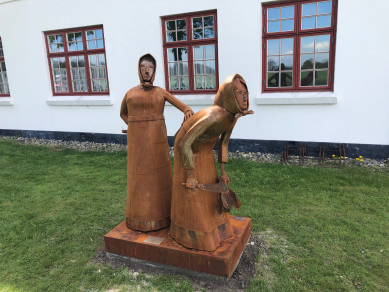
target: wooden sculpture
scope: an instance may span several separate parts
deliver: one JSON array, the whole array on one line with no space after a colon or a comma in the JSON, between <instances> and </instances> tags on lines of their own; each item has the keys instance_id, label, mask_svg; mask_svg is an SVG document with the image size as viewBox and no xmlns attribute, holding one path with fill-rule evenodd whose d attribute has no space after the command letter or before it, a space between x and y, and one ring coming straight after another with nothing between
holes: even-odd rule
<instances>
[{"instance_id":1,"label":"wooden sculpture","mask_svg":"<svg viewBox=\"0 0 389 292\"><path fill-rule=\"evenodd\" d=\"M228 144L233 128L239 117L253 112L248 110L248 93L246 83L240 75L235 74L228 77L220 87L215 99L214 105L198 112L185 122L175 136L174 161L174 176L172 202L170 236L185 247L208 251L212 251L216 249L222 240L234 237L234 232L228 218L228 213L232 205L236 208L240 208L240 203L234 192L228 189L229 179L224 169L224 165L228 159ZM213 149L220 136L218 155L222 176L218 178L214 158Z\"/></svg>"},{"instance_id":2,"label":"wooden sculpture","mask_svg":"<svg viewBox=\"0 0 389 292\"><path fill-rule=\"evenodd\" d=\"M172 175L166 128L163 114L165 102L169 102L185 114L185 120L194 114L191 109L162 88L152 85L155 78L156 63L155 58L148 53L140 58L138 65L140 84L127 92L122 101L120 115L124 122L128 125L127 134L128 164L127 195L125 215L127 227L135 230L144 231L157 230L169 226L170 220L172 185Z\"/></svg>"}]
</instances>

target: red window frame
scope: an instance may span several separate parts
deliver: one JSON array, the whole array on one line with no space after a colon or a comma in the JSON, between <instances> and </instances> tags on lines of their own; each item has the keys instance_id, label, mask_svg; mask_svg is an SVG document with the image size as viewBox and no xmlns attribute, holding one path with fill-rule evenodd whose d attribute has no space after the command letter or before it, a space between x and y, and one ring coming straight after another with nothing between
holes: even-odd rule
<instances>
[{"instance_id":1,"label":"red window frame","mask_svg":"<svg viewBox=\"0 0 389 292\"><path fill-rule=\"evenodd\" d=\"M10 97L10 93L0 93L0 97ZM0 58L0 62L5 62L4 52L2 57L1 55ZM0 50L4 51L3 50L3 46L1 46ZM0 42L2 45L2 40L0 36ZM9 82L7 82L8 84L8 88L9 86ZM8 77L8 74L7 75Z\"/></svg>"},{"instance_id":2,"label":"red window frame","mask_svg":"<svg viewBox=\"0 0 389 292\"><path fill-rule=\"evenodd\" d=\"M53 96L86 95L109 95L109 82L107 60L106 61L105 43L104 30L103 25L96 25L98 26L79 27L75 28L58 30L48 31L44 32L48 62L50 73L51 85ZM107 91L93 91L92 86L90 72L89 59L88 55L93 55L97 54L104 54L107 80ZM75 56L79 56L84 55L85 65L86 77L88 88L88 92L77 92L73 91L72 79L69 57ZM57 58L60 57L65 57L68 84L69 92L55 92L54 85L52 70L51 58ZM101 28L102 33L104 48L94 49L88 49L86 35L86 31L91 30L97 30ZM66 36L67 33L73 33L82 32L83 50L72 51L68 51L68 42ZM61 34L64 48L64 52L50 52L48 40L48 36L55 34Z\"/></svg>"},{"instance_id":3,"label":"red window frame","mask_svg":"<svg viewBox=\"0 0 389 292\"><path fill-rule=\"evenodd\" d=\"M190 94L203 94L214 93L218 91L219 85L218 55L218 44L217 21L217 11L214 10L199 12L189 13L172 16L161 17L163 42L163 50L165 73L165 87L168 92L181 95ZM199 46L211 45L215 45L215 74L216 88L212 89L196 90L194 83L194 68L193 47L198 45ZM169 90L169 74L167 50L169 48L173 48L184 47L182 46L188 47L188 68L189 86L189 90ZM191 18L196 17L212 16L214 17L214 38L200 39L201 40L193 39L192 25ZM165 22L171 20L184 19L185 17L186 21L187 40L183 41L167 42L166 37L166 31Z\"/></svg>"},{"instance_id":4,"label":"red window frame","mask_svg":"<svg viewBox=\"0 0 389 292\"><path fill-rule=\"evenodd\" d=\"M333 91L334 85L335 46L336 42L337 18L337 0L332 0L331 19L331 27L308 29L302 30L302 5L305 4L329 1L327 0L298 0L296 1L285 1L274 3L268 3L262 4L263 19L262 28L263 26L262 39L262 92L294 92ZM329 51L328 78L328 86L313 86L311 87L301 86L301 68L300 62L301 58L301 37L318 36L320 35L330 35ZM294 38L293 53L293 79L291 87L267 87L267 41L273 39L283 39L286 38ZM283 7L285 6L294 6L294 27L293 31L267 33L267 27L268 9L273 8Z\"/></svg>"}]
</instances>

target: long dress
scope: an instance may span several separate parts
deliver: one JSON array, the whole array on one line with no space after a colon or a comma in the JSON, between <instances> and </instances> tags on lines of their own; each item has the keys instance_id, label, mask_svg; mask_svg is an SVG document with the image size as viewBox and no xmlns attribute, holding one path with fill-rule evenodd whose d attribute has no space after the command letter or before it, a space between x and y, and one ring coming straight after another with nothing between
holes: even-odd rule
<instances>
[{"instance_id":1,"label":"long dress","mask_svg":"<svg viewBox=\"0 0 389 292\"><path fill-rule=\"evenodd\" d=\"M234 126L237 120L236 114L241 112L232 91L232 82L234 78L239 77L244 81L239 75L233 74L222 84L216 97L214 106L199 111L183 124L175 138L174 159L174 174L170 234L176 241L186 247L202 250L211 251L215 250L222 240L234 237L234 232L228 217L228 212L223 209L221 213L218 212L219 194L200 189L188 189L184 184L187 179L186 170L195 170L197 181L201 184L214 184L219 182L214 158L213 149L220 136L218 161L224 163L228 162L228 143Z\"/></svg>"},{"instance_id":2,"label":"long dress","mask_svg":"<svg viewBox=\"0 0 389 292\"><path fill-rule=\"evenodd\" d=\"M146 231L157 230L169 226L170 220L172 185L172 174L166 127L163 114L166 100L183 112L191 111L192 110L162 88L154 86L143 87L141 78L141 84L129 90L123 99L121 107L121 117L128 121L127 138L127 154L128 164L127 195L125 215L127 227L135 230Z\"/></svg>"}]
</instances>

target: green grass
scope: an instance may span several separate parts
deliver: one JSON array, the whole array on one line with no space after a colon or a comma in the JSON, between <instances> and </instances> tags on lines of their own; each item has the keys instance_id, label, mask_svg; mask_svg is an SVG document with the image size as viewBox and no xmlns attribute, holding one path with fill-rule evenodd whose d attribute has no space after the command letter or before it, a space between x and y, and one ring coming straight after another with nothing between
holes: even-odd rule
<instances>
[{"instance_id":1,"label":"green grass","mask_svg":"<svg viewBox=\"0 0 389 292\"><path fill-rule=\"evenodd\" d=\"M0 148L0 291L105 291L111 289L152 291L193 291L192 287L186 279L174 276L152 276L142 273L135 277L125 267L114 270L107 266L91 263L97 252L103 245L103 235L123 220L126 194L126 153L80 152L73 150L54 151L50 148L18 145L11 141L1 140ZM248 162L243 160L232 160L225 166L231 180L230 186L242 200L242 209L232 213L253 218L253 232L262 235L267 247L259 257L258 275L252 281L248 291L389 291L389 174L385 172L374 173L366 169L354 168L331 169L325 168L305 168Z\"/></svg>"}]
</instances>

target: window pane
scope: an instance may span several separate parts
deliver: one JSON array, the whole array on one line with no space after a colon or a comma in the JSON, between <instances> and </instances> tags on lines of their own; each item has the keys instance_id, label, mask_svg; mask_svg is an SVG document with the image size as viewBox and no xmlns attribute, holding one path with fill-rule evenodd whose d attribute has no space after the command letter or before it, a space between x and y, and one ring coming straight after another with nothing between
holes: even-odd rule
<instances>
[{"instance_id":1,"label":"window pane","mask_svg":"<svg viewBox=\"0 0 389 292\"><path fill-rule=\"evenodd\" d=\"M301 72L301 86L313 86L313 71L303 71L305 72Z\"/></svg>"},{"instance_id":2,"label":"window pane","mask_svg":"<svg viewBox=\"0 0 389 292\"><path fill-rule=\"evenodd\" d=\"M59 60L59 67L62 68L66 68L66 64L65 57L58 58Z\"/></svg>"},{"instance_id":3,"label":"window pane","mask_svg":"<svg viewBox=\"0 0 389 292\"><path fill-rule=\"evenodd\" d=\"M52 68L54 69L58 69L59 67L58 59L56 58L52 58Z\"/></svg>"},{"instance_id":4,"label":"window pane","mask_svg":"<svg viewBox=\"0 0 389 292\"><path fill-rule=\"evenodd\" d=\"M281 54L293 54L293 45L294 39L292 38L288 38L290 39L281 39Z\"/></svg>"},{"instance_id":5,"label":"window pane","mask_svg":"<svg viewBox=\"0 0 389 292\"><path fill-rule=\"evenodd\" d=\"M327 1L325 2L318 2L318 6L317 10L318 8L317 14L322 14L331 13L331 7L332 9L331 1Z\"/></svg>"},{"instance_id":6,"label":"window pane","mask_svg":"<svg viewBox=\"0 0 389 292\"><path fill-rule=\"evenodd\" d=\"M195 69L195 75L205 74L204 73L204 62L202 61L197 61L194 63Z\"/></svg>"},{"instance_id":7,"label":"window pane","mask_svg":"<svg viewBox=\"0 0 389 292\"><path fill-rule=\"evenodd\" d=\"M0 83L3 83L3 78L1 73L0 76Z\"/></svg>"},{"instance_id":8,"label":"window pane","mask_svg":"<svg viewBox=\"0 0 389 292\"><path fill-rule=\"evenodd\" d=\"M196 39L202 39L203 37L203 30L201 29L194 29L193 32L193 38Z\"/></svg>"},{"instance_id":9,"label":"window pane","mask_svg":"<svg viewBox=\"0 0 389 292\"><path fill-rule=\"evenodd\" d=\"M179 89L178 82L178 77L170 77L169 80L169 89L172 90L177 90Z\"/></svg>"},{"instance_id":10,"label":"window pane","mask_svg":"<svg viewBox=\"0 0 389 292\"><path fill-rule=\"evenodd\" d=\"M215 74L215 61L206 61L205 64L205 74Z\"/></svg>"},{"instance_id":11,"label":"window pane","mask_svg":"<svg viewBox=\"0 0 389 292\"><path fill-rule=\"evenodd\" d=\"M48 36L49 43L51 44L55 43L55 36L53 35L49 35L51 36Z\"/></svg>"},{"instance_id":12,"label":"window pane","mask_svg":"<svg viewBox=\"0 0 389 292\"><path fill-rule=\"evenodd\" d=\"M176 41L176 31L171 31L173 32L167 32L167 42L172 42Z\"/></svg>"},{"instance_id":13,"label":"window pane","mask_svg":"<svg viewBox=\"0 0 389 292\"><path fill-rule=\"evenodd\" d=\"M214 17L212 16L207 16L205 17L204 18L204 27L207 27L214 26Z\"/></svg>"},{"instance_id":14,"label":"window pane","mask_svg":"<svg viewBox=\"0 0 389 292\"><path fill-rule=\"evenodd\" d=\"M204 31L204 38L214 38L214 28L205 28Z\"/></svg>"},{"instance_id":15,"label":"window pane","mask_svg":"<svg viewBox=\"0 0 389 292\"><path fill-rule=\"evenodd\" d=\"M96 39L98 39L103 38L102 29L98 29L100 30L95 30L95 35Z\"/></svg>"},{"instance_id":16,"label":"window pane","mask_svg":"<svg viewBox=\"0 0 389 292\"><path fill-rule=\"evenodd\" d=\"M169 71L169 76L177 76L178 74L178 70L177 63L168 63Z\"/></svg>"},{"instance_id":17,"label":"window pane","mask_svg":"<svg viewBox=\"0 0 389 292\"><path fill-rule=\"evenodd\" d=\"M315 21L316 17L306 17L308 18L303 18L302 21L302 29L314 29L315 27Z\"/></svg>"},{"instance_id":18,"label":"window pane","mask_svg":"<svg viewBox=\"0 0 389 292\"><path fill-rule=\"evenodd\" d=\"M67 40L71 42L75 40L74 38L74 34L73 33L69 33L68 35L67 33Z\"/></svg>"},{"instance_id":19,"label":"window pane","mask_svg":"<svg viewBox=\"0 0 389 292\"><path fill-rule=\"evenodd\" d=\"M3 74L3 82L8 83L7 73L5 71Z\"/></svg>"},{"instance_id":20,"label":"window pane","mask_svg":"<svg viewBox=\"0 0 389 292\"><path fill-rule=\"evenodd\" d=\"M63 35L59 34L57 35L56 36L56 42L58 43L62 43L62 36Z\"/></svg>"},{"instance_id":21,"label":"window pane","mask_svg":"<svg viewBox=\"0 0 389 292\"><path fill-rule=\"evenodd\" d=\"M179 75L183 76L181 75L183 75L187 76L188 74L188 63L186 62L180 62L179 65Z\"/></svg>"},{"instance_id":22,"label":"window pane","mask_svg":"<svg viewBox=\"0 0 389 292\"><path fill-rule=\"evenodd\" d=\"M182 48L178 48L178 57L180 61L186 61L188 60L187 49L186 47Z\"/></svg>"},{"instance_id":23,"label":"window pane","mask_svg":"<svg viewBox=\"0 0 389 292\"><path fill-rule=\"evenodd\" d=\"M195 89L205 89L204 80L204 76L196 76L195 79Z\"/></svg>"},{"instance_id":24,"label":"window pane","mask_svg":"<svg viewBox=\"0 0 389 292\"><path fill-rule=\"evenodd\" d=\"M316 3L311 3L309 4L303 4L302 7L303 13L302 11L302 16L305 16L316 15Z\"/></svg>"},{"instance_id":25,"label":"window pane","mask_svg":"<svg viewBox=\"0 0 389 292\"><path fill-rule=\"evenodd\" d=\"M78 67L85 67L85 63L84 56L78 56Z\"/></svg>"},{"instance_id":26,"label":"window pane","mask_svg":"<svg viewBox=\"0 0 389 292\"><path fill-rule=\"evenodd\" d=\"M176 29L175 22L174 20L170 21L166 21L166 28L169 32L169 30L174 30Z\"/></svg>"},{"instance_id":27,"label":"window pane","mask_svg":"<svg viewBox=\"0 0 389 292\"><path fill-rule=\"evenodd\" d=\"M173 61L177 61L177 49L175 48L170 48L166 49L168 50L168 60L169 62Z\"/></svg>"},{"instance_id":28,"label":"window pane","mask_svg":"<svg viewBox=\"0 0 389 292\"><path fill-rule=\"evenodd\" d=\"M98 72L98 68L90 68L91 72L91 77L92 79L96 79L99 78Z\"/></svg>"},{"instance_id":29,"label":"window pane","mask_svg":"<svg viewBox=\"0 0 389 292\"><path fill-rule=\"evenodd\" d=\"M92 80L92 90L95 91L100 91L100 87L99 82L98 80Z\"/></svg>"},{"instance_id":30,"label":"window pane","mask_svg":"<svg viewBox=\"0 0 389 292\"><path fill-rule=\"evenodd\" d=\"M280 8L272 8L267 10L268 16L268 20L273 20L280 19Z\"/></svg>"},{"instance_id":31,"label":"window pane","mask_svg":"<svg viewBox=\"0 0 389 292\"><path fill-rule=\"evenodd\" d=\"M1 71L6 71L6 67L5 62L1 62Z\"/></svg>"},{"instance_id":32,"label":"window pane","mask_svg":"<svg viewBox=\"0 0 389 292\"><path fill-rule=\"evenodd\" d=\"M104 44L102 39L96 41L96 46L98 49L103 48L104 48Z\"/></svg>"},{"instance_id":33,"label":"window pane","mask_svg":"<svg viewBox=\"0 0 389 292\"><path fill-rule=\"evenodd\" d=\"M292 79L293 73L291 72L282 72L281 75L281 87L291 87L293 84Z\"/></svg>"},{"instance_id":34,"label":"window pane","mask_svg":"<svg viewBox=\"0 0 389 292\"><path fill-rule=\"evenodd\" d=\"M69 51L75 51L76 47L75 43L68 43L68 47Z\"/></svg>"},{"instance_id":35,"label":"window pane","mask_svg":"<svg viewBox=\"0 0 389 292\"><path fill-rule=\"evenodd\" d=\"M193 28L201 28L202 26L202 18L200 17L198 18L192 18Z\"/></svg>"},{"instance_id":36,"label":"window pane","mask_svg":"<svg viewBox=\"0 0 389 292\"><path fill-rule=\"evenodd\" d=\"M64 48L63 44L57 44L57 52L64 52Z\"/></svg>"},{"instance_id":37,"label":"window pane","mask_svg":"<svg viewBox=\"0 0 389 292\"><path fill-rule=\"evenodd\" d=\"M321 36L316 36L316 42L315 51L318 52L329 52L330 36L331 35L319 35Z\"/></svg>"},{"instance_id":38,"label":"window pane","mask_svg":"<svg viewBox=\"0 0 389 292\"><path fill-rule=\"evenodd\" d=\"M180 77L180 89L183 90L188 90L189 88L189 77Z\"/></svg>"},{"instance_id":39,"label":"window pane","mask_svg":"<svg viewBox=\"0 0 389 292\"><path fill-rule=\"evenodd\" d=\"M101 80L100 81L100 91L108 91L108 87L107 80L105 79Z\"/></svg>"},{"instance_id":40,"label":"window pane","mask_svg":"<svg viewBox=\"0 0 389 292\"><path fill-rule=\"evenodd\" d=\"M97 64L96 59L96 55L89 55L89 65L92 66L96 66Z\"/></svg>"},{"instance_id":41,"label":"window pane","mask_svg":"<svg viewBox=\"0 0 389 292\"><path fill-rule=\"evenodd\" d=\"M65 70L60 70L61 79L66 80L67 80L67 71Z\"/></svg>"},{"instance_id":42,"label":"window pane","mask_svg":"<svg viewBox=\"0 0 389 292\"><path fill-rule=\"evenodd\" d=\"M53 74L54 80L60 80L60 76L61 78L60 74L60 70L53 70Z\"/></svg>"},{"instance_id":43,"label":"window pane","mask_svg":"<svg viewBox=\"0 0 389 292\"><path fill-rule=\"evenodd\" d=\"M329 67L328 68L329 57L329 53L319 53L315 55L315 68L318 69L328 69Z\"/></svg>"},{"instance_id":44,"label":"window pane","mask_svg":"<svg viewBox=\"0 0 389 292\"><path fill-rule=\"evenodd\" d=\"M268 68L267 70L270 71L278 71L279 69L279 58L278 56L276 57L269 57L267 58Z\"/></svg>"},{"instance_id":45,"label":"window pane","mask_svg":"<svg viewBox=\"0 0 389 292\"><path fill-rule=\"evenodd\" d=\"M177 29L186 29L186 20L184 19L180 19L182 20L177 20Z\"/></svg>"},{"instance_id":46,"label":"window pane","mask_svg":"<svg viewBox=\"0 0 389 292\"><path fill-rule=\"evenodd\" d=\"M80 79L86 79L86 73L85 69L79 69Z\"/></svg>"},{"instance_id":47,"label":"window pane","mask_svg":"<svg viewBox=\"0 0 389 292\"><path fill-rule=\"evenodd\" d=\"M281 31L293 31L294 29L294 20L292 19L288 19L290 20L282 20L281 23Z\"/></svg>"},{"instance_id":48,"label":"window pane","mask_svg":"<svg viewBox=\"0 0 389 292\"><path fill-rule=\"evenodd\" d=\"M51 45L50 46L50 52L56 52L56 47L58 47L54 44L53 44Z\"/></svg>"},{"instance_id":49,"label":"window pane","mask_svg":"<svg viewBox=\"0 0 389 292\"><path fill-rule=\"evenodd\" d=\"M73 91L78 92L80 92L80 85L78 81L73 81Z\"/></svg>"},{"instance_id":50,"label":"window pane","mask_svg":"<svg viewBox=\"0 0 389 292\"><path fill-rule=\"evenodd\" d=\"M203 60L203 46L195 46L193 47L194 55L194 59L197 60Z\"/></svg>"},{"instance_id":51,"label":"window pane","mask_svg":"<svg viewBox=\"0 0 389 292\"><path fill-rule=\"evenodd\" d=\"M267 55L279 55L280 49L279 39L274 39L276 40L268 40L267 43Z\"/></svg>"},{"instance_id":52,"label":"window pane","mask_svg":"<svg viewBox=\"0 0 389 292\"><path fill-rule=\"evenodd\" d=\"M177 40L180 41L185 41L187 38L186 31L177 31Z\"/></svg>"},{"instance_id":53,"label":"window pane","mask_svg":"<svg viewBox=\"0 0 389 292\"><path fill-rule=\"evenodd\" d=\"M83 50L83 44L84 43L80 42L75 43L78 44L76 46L76 50Z\"/></svg>"},{"instance_id":54,"label":"window pane","mask_svg":"<svg viewBox=\"0 0 389 292\"><path fill-rule=\"evenodd\" d=\"M324 71L315 71L315 86L327 86L328 84L328 71L326 70Z\"/></svg>"},{"instance_id":55,"label":"window pane","mask_svg":"<svg viewBox=\"0 0 389 292\"><path fill-rule=\"evenodd\" d=\"M100 67L98 68L99 70L99 78L103 78L106 79L107 77L106 72L106 68L104 67Z\"/></svg>"},{"instance_id":56,"label":"window pane","mask_svg":"<svg viewBox=\"0 0 389 292\"><path fill-rule=\"evenodd\" d=\"M279 87L279 74L278 72L276 73L268 73L267 76L267 83L268 87Z\"/></svg>"},{"instance_id":57,"label":"window pane","mask_svg":"<svg viewBox=\"0 0 389 292\"><path fill-rule=\"evenodd\" d=\"M315 54L306 54L301 56L301 69L305 70L308 69L313 69L314 55Z\"/></svg>"},{"instance_id":58,"label":"window pane","mask_svg":"<svg viewBox=\"0 0 389 292\"><path fill-rule=\"evenodd\" d=\"M87 39L89 40L94 39L94 31L87 31Z\"/></svg>"},{"instance_id":59,"label":"window pane","mask_svg":"<svg viewBox=\"0 0 389 292\"><path fill-rule=\"evenodd\" d=\"M301 53L313 53L314 51L314 43L315 37L302 37L301 40Z\"/></svg>"},{"instance_id":60,"label":"window pane","mask_svg":"<svg viewBox=\"0 0 389 292\"><path fill-rule=\"evenodd\" d=\"M322 16L318 16L317 19L317 28L330 27L331 25L331 15L324 15Z\"/></svg>"},{"instance_id":61,"label":"window pane","mask_svg":"<svg viewBox=\"0 0 389 292\"><path fill-rule=\"evenodd\" d=\"M0 84L0 93L4 94L5 92L3 84Z\"/></svg>"},{"instance_id":62,"label":"window pane","mask_svg":"<svg viewBox=\"0 0 389 292\"><path fill-rule=\"evenodd\" d=\"M92 41L88 41L88 49L95 49L95 41L94 40Z\"/></svg>"},{"instance_id":63,"label":"window pane","mask_svg":"<svg viewBox=\"0 0 389 292\"><path fill-rule=\"evenodd\" d=\"M293 68L293 56L291 55L289 56L281 56L281 69L282 71L287 70L292 70Z\"/></svg>"},{"instance_id":64,"label":"window pane","mask_svg":"<svg viewBox=\"0 0 389 292\"><path fill-rule=\"evenodd\" d=\"M286 18L293 18L294 16L294 6L290 6L288 7L282 7L281 12L281 18L285 19Z\"/></svg>"},{"instance_id":65,"label":"window pane","mask_svg":"<svg viewBox=\"0 0 389 292\"><path fill-rule=\"evenodd\" d=\"M76 41L82 41L82 33L80 32L76 33L75 32L75 37Z\"/></svg>"},{"instance_id":66,"label":"window pane","mask_svg":"<svg viewBox=\"0 0 389 292\"><path fill-rule=\"evenodd\" d=\"M206 83L206 89L216 89L216 80L215 75L210 75L212 76L207 76L205 77Z\"/></svg>"},{"instance_id":67,"label":"window pane","mask_svg":"<svg viewBox=\"0 0 389 292\"><path fill-rule=\"evenodd\" d=\"M268 23L268 33L277 32L281 31L280 30L280 21L271 21L269 22Z\"/></svg>"},{"instance_id":68,"label":"window pane","mask_svg":"<svg viewBox=\"0 0 389 292\"><path fill-rule=\"evenodd\" d=\"M87 82L86 80L82 80L81 82L80 80L80 90L83 92L87 92L88 90L87 86Z\"/></svg>"},{"instance_id":69,"label":"window pane","mask_svg":"<svg viewBox=\"0 0 389 292\"><path fill-rule=\"evenodd\" d=\"M73 80L77 80L80 79L79 76L78 71L79 73L78 69L71 69L72 77Z\"/></svg>"},{"instance_id":70,"label":"window pane","mask_svg":"<svg viewBox=\"0 0 389 292\"><path fill-rule=\"evenodd\" d=\"M105 58L104 54L99 54L98 56L97 54L98 60L98 65L100 66L104 66L105 64Z\"/></svg>"},{"instance_id":71,"label":"window pane","mask_svg":"<svg viewBox=\"0 0 389 292\"><path fill-rule=\"evenodd\" d=\"M208 46L204 46L205 50L205 59L215 59L215 46L213 45L206 45Z\"/></svg>"}]
</instances>

